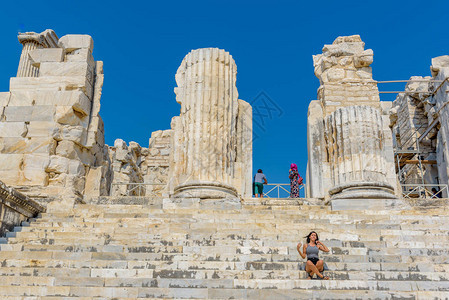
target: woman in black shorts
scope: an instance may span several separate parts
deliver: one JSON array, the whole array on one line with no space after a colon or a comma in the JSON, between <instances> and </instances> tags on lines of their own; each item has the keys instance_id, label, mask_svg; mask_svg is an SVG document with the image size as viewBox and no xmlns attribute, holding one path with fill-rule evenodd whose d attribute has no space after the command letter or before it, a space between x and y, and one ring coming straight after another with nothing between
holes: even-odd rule
<instances>
[{"instance_id":1,"label":"woman in black shorts","mask_svg":"<svg viewBox=\"0 0 449 300\"><path fill-rule=\"evenodd\" d=\"M297 249L302 258L307 258L307 262L305 264L305 270L309 275L308 279L312 279L314 273L321 279L327 280L330 278L321 274L321 272L327 268L326 264L321 260L319 258L318 254L320 250L324 252L329 252L329 250L324 244L319 241L318 234L313 231L306 236L307 240L307 244L304 243L302 253L301 250L301 243L298 242Z\"/></svg>"}]
</instances>

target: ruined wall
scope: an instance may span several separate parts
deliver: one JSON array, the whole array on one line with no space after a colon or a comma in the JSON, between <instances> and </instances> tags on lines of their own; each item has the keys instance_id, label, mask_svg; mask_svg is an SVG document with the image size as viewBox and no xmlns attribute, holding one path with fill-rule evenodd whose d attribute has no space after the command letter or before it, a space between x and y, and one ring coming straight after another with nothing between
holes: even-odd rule
<instances>
[{"instance_id":1,"label":"ruined wall","mask_svg":"<svg viewBox=\"0 0 449 300\"><path fill-rule=\"evenodd\" d=\"M399 150L417 150L422 162L422 168L417 164L403 164L402 171L398 175L404 184L434 184L437 191L442 188L437 184L449 185L447 158L449 158L449 150L447 146L449 113L447 105L449 99L447 78L449 74L449 56L441 56L432 59L431 72L433 76L414 76L410 78L410 82L406 85L404 92L399 94L393 103L393 107L390 112L390 124ZM448 197L447 190L443 190L441 196ZM416 162L417 156L411 158Z\"/></svg>"},{"instance_id":2,"label":"ruined wall","mask_svg":"<svg viewBox=\"0 0 449 300\"><path fill-rule=\"evenodd\" d=\"M86 176L91 170L104 165L104 136L102 119L98 116L103 78L102 62L95 62L92 55L93 41L89 35L66 35L52 44L48 42L40 42L39 46L31 50L24 45L24 51L28 52L23 54L19 66L18 77L11 78L9 92L0 94L0 140L0 176L7 185L13 186L35 198L56 198L63 199L56 206L61 208L82 200L86 183ZM27 33L34 44L48 36L44 34ZM33 69L29 72L23 72L23 65L31 64Z\"/></svg>"},{"instance_id":3,"label":"ruined wall","mask_svg":"<svg viewBox=\"0 0 449 300\"><path fill-rule=\"evenodd\" d=\"M437 183L436 164L429 164L427 162L436 160L435 153L436 142L434 133L424 136L423 135L429 124L426 108L431 102L431 97L432 85L430 76L427 77L413 76L407 84L405 88L404 93L400 93L393 102L393 107L391 111L391 125L395 138L398 151L409 150L419 151L419 154L414 155L410 154L402 154L402 160L400 157L398 162L401 166L401 171L398 175L403 184L420 184L424 176L424 183ZM405 164L404 161L417 161L417 155L421 155L421 161L426 162L421 170L419 163L413 163Z\"/></svg>"},{"instance_id":4,"label":"ruined wall","mask_svg":"<svg viewBox=\"0 0 449 300\"><path fill-rule=\"evenodd\" d=\"M428 138L431 139L436 135L436 156L438 172L438 183L449 185L449 147L448 143L449 139L449 109L448 105L449 99L449 85L448 81L449 75L449 55L437 57L432 59L431 71L433 79L442 81L442 83L438 82L433 83L433 88L434 92L428 104L427 102L425 106L427 114L430 131ZM449 192L443 192L443 197L448 197Z\"/></svg>"},{"instance_id":5,"label":"ruined wall","mask_svg":"<svg viewBox=\"0 0 449 300\"><path fill-rule=\"evenodd\" d=\"M111 196L161 196L167 192L169 165L169 159L171 151L171 130L153 132L149 141L149 147L145 148L134 142L130 142L128 147L122 139L116 139L113 147L109 147L109 156L111 163L112 170L110 179L111 185Z\"/></svg>"}]
</instances>

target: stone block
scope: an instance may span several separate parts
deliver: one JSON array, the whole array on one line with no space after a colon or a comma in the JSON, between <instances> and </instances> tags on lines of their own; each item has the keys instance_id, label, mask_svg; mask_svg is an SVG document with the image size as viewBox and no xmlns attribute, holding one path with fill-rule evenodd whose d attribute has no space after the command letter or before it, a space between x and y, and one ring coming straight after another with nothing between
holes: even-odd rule
<instances>
[{"instance_id":1,"label":"stone block","mask_svg":"<svg viewBox=\"0 0 449 300\"><path fill-rule=\"evenodd\" d=\"M25 137L28 131L27 126L24 122L0 122L0 132L2 137Z\"/></svg>"},{"instance_id":2,"label":"stone block","mask_svg":"<svg viewBox=\"0 0 449 300\"><path fill-rule=\"evenodd\" d=\"M91 103L90 99L81 91L77 90L71 91L45 91L37 90L33 97L36 105L62 106L71 106L77 111L84 115L89 115L90 111Z\"/></svg>"},{"instance_id":3,"label":"stone block","mask_svg":"<svg viewBox=\"0 0 449 300\"><path fill-rule=\"evenodd\" d=\"M56 142L53 138L49 137L22 138L12 137L0 137L0 153L4 153L19 154L25 154L36 153L49 154L54 152L56 146Z\"/></svg>"},{"instance_id":4,"label":"stone block","mask_svg":"<svg viewBox=\"0 0 449 300\"><path fill-rule=\"evenodd\" d=\"M359 68L366 67L370 66L373 62L373 51L372 49L369 49L365 50L360 54L354 57L354 63L355 67Z\"/></svg>"},{"instance_id":5,"label":"stone block","mask_svg":"<svg viewBox=\"0 0 449 300\"><path fill-rule=\"evenodd\" d=\"M8 169L0 168L0 177L2 181L3 182L7 185L10 186L14 186L16 185L21 181L23 177L18 171L14 171L10 169Z\"/></svg>"},{"instance_id":6,"label":"stone block","mask_svg":"<svg viewBox=\"0 0 449 300\"><path fill-rule=\"evenodd\" d=\"M104 124L101 117L99 116L93 116L90 121L89 130L95 131L100 130L98 131L104 132Z\"/></svg>"},{"instance_id":7,"label":"stone block","mask_svg":"<svg viewBox=\"0 0 449 300\"><path fill-rule=\"evenodd\" d=\"M431 72L434 77L438 75L438 74L442 68L449 68L449 55L445 55L433 58L432 58L431 62L432 64L430 68Z\"/></svg>"},{"instance_id":8,"label":"stone block","mask_svg":"<svg viewBox=\"0 0 449 300\"><path fill-rule=\"evenodd\" d=\"M30 90L28 91L19 91L11 92L11 98L10 96L9 106L31 106L35 104L34 101L35 92Z\"/></svg>"},{"instance_id":9,"label":"stone block","mask_svg":"<svg viewBox=\"0 0 449 300\"><path fill-rule=\"evenodd\" d=\"M85 196L90 197L96 197L101 196L104 191L102 191L102 181L106 179L104 176L106 173L106 168L102 166L102 167L95 168L91 168L88 173L86 177L85 194Z\"/></svg>"},{"instance_id":10,"label":"stone block","mask_svg":"<svg viewBox=\"0 0 449 300\"><path fill-rule=\"evenodd\" d=\"M38 90L43 91L80 91L84 92L86 96L91 97L93 90L92 84L88 80L85 76L47 76L43 77L12 77L10 80L10 92L23 91L34 91Z\"/></svg>"},{"instance_id":11,"label":"stone block","mask_svg":"<svg viewBox=\"0 0 449 300\"><path fill-rule=\"evenodd\" d=\"M95 63L94 59L92 55L92 51L86 48L80 48L82 49L78 49L66 54L66 61L69 62L88 62L90 66L91 65L95 65Z\"/></svg>"},{"instance_id":12,"label":"stone block","mask_svg":"<svg viewBox=\"0 0 449 300\"><path fill-rule=\"evenodd\" d=\"M38 67L42 64L40 63L49 62L62 62L64 59L64 49L60 48L46 48L42 49L36 49L32 51L31 51L29 55L31 59L34 66Z\"/></svg>"},{"instance_id":13,"label":"stone block","mask_svg":"<svg viewBox=\"0 0 449 300\"><path fill-rule=\"evenodd\" d=\"M44 121L49 122L54 121L55 112L55 108L56 107L52 106L42 105L44 106L33 106L33 109L30 122L31 121Z\"/></svg>"},{"instance_id":14,"label":"stone block","mask_svg":"<svg viewBox=\"0 0 449 300\"><path fill-rule=\"evenodd\" d=\"M42 63L39 72L39 77L46 76L64 76L68 77L77 76L83 76L87 77L89 82L92 84L93 82L93 68L86 62L48 62L46 63Z\"/></svg>"},{"instance_id":15,"label":"stone block","mask_svg":"<svg viewBox=\"0 0 449 300\"><path fill-rule=\"evenodd\" d=\"M81 126L69 126L67 125L62 128L61 133L61 140L67 140L72 141L78 144L81 144L87 133L86 129Z\"/></svg>"},{"instance_id":16,"label":"stone block","mask_svg":"<svg viewBox=\"0 0 449 300\"><path fill-rule=\"evenodd\" d=\"M56 155L64 157L71 159L76 159L74 158L78 157L77 152L81 151L80 146L71 141L65 140L63 140L59 142L56 148Z\"/></svg>"},{"instance_id":17,"label":"stone block","mask_svg":"<svg viewBox=\"0 0 449 300\"><path fill-rule=\"evenodd\" d=\"M345 70L341 68L332 68L327 71L327 77L329 81L338 81L344 78L345 76Z\"/></svg>"},{"instance_id":18,"label":"stone block","mask_svg":"<svg viewBox=\"0 0 449 300\"><path fill-rule=\"evenodd\" d=\"M19 184L33 185L46 186L48 183L48 174L44 171L48 165L49 161L49 156L46 154L26 154L24 156L23 163L21 167L23 171L20 173L23 175L23 179Z\"/></svg>"},{"instance_id":19,"label":"stone block","mask_svg":"<svg viewBox=\"0 0 449 300\"><path fill-rule=\"evenodd\" d=\"M4 120L8 122L28 122L31 120L31 116L33 111L33 107L31 106L6 106L4 110Z\"/></svg>"},{"instance_id":20,"label":"stone block","mask_svg":"<svg viewBox=\"0 0 449 300\"><path fill-rule=\"evenodd\" d=\"M13 154L7 153L8 154L3 153L0 153L0 170L4 171L8 171L15 170L15 172L19 172L18 171L23 162L23 159L24 155L22 154Z\"/></svg>"},{"instance_id":21,"label":"stone block","mask_svg":"<svg viewBox=\"0 0 449 300\"><path fill-rule=\"evenodd\" d=\"M55 154L57 155L71 159L79 160L80 161L85 165L93 165L95 159L93 154L86 148L82 147L75 143L71 141L65 140L63 140L58 143Z\"/></svg>"},{"instance_id":22,"label":"stone block","mask_svg":"<svg viewBox=\"0 0 449 300\"><path fill-rule=\"evenodd\" d=\"M66 178L66 182L65 186L68 188L72 189L71 193L72 192L79 193L81 196L84 192L85 182L85 178L84 176L68 174Z\"/></svg>"},{"instance_id":23,"label":"stone block","mask_svg":"<svg viewBox=\"0 0 449 300\"><path fill-rule=\"evenodd\" d=\"M42 154L34 153L32 154L25 154L23 160L23 169L31 169L44 170L48 167L50 160L50 156L47 154Z\"/></svg>"},{"instance_id":24,"label":"stone block","mask_svg":"<svg viewBox=\"0 0 449 300\"><path fill-rule=\"evenodd\" d=\"M48 166L46 169L47 172L62 173L64 173L74 175L83 176L85 173L84 165L78 160L65 158L65 157L55 155L51 155L50 158Z\"/></svg>"},{"instance_id":25,"label":"stone block","mask_svg":"<svg viewBox=\"0 0 449 300\"><path fill-rule=\"evenodd\" d=\"M58 44L58 46L64 48L67 52L71 52L75 50L84 48L86 49L93 50L93 39L88 35L77 35L69 34L71 35L66 35L60 38Z\"/></svg>"},{"instance_id":26,"label":"stone block","mask_svg":"<svg viewBox=\"0 0 449 300\"><path fill-rule=\"evenodd\" d=\"M88 125L88 118L86 118L86 115L82 114L78 111L74 110L72 106L57 106L56 109L55 119L58 124L65 125L78 126L87 127Z\"/></svg>"},{"instance_id":27,"label":"stone block","mask_svg":"<svg viewBox=\"0 0 449 300\"><path fill-rule=\"evenodd\" d=\"M44 121L31 121L27 126L28 128L27 137L46 137L53 138L53 136L57 135L59 131L59 127L54 122Z\"/></svg>"},{"instance_id":28,"label":"stone block","mask_svg":"<svg viewBox=\"0 0 449 300\"><path fill-rule=\"evenodd\" d=\"M5 106L7 106L8 105L10 100L11 94L10 92L0 92L0 107Z\"/></svg>"}]
</instances>

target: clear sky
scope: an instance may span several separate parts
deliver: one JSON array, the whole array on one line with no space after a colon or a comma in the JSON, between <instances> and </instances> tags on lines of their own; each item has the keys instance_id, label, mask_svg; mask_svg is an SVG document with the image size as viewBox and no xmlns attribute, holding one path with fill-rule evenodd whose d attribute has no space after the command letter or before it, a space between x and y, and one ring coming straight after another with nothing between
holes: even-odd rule
<instances>
[{"instance_id":1,"label":"clear sky","mask_svg":"<svg viewBox=\"0 0 449 300\"><path fill-rule=\"evenodd\" d=\"M94 58L104 62L105 80L103 89L101 113L105 124L106 141L110 146L119 137L127 142L134 141L146 147L152 130L169 129L171 117L179 114L180 107L174 99L175 73L183 58L192 48L217 47L229 51L236 61L239 98L253 103L259 114L254 116L253 164L255 169L262 168L270 182L287 183L290 162L296 162L304 178L307 161L306 128L308 103L315 99L319 83L313 72L312 55L321 53L322 45L332 43L337 36L360 34L367 47L374 50L373 74L375 80L391 80L406 79L414 75L430 75L429 67L432 57L449 54L449 0L421 1L359 1L233 1L104 1L86 0L23 1L2 1L0 9L0 33L2 41L0 49L0 91L9 91L9 78L16 74L21 48L17 40L17 31L40 31L50 28L60 37L67 34L90 34L94 40ZM274 109L270 117L263 109L262 98ZM403 85L382 85L381 90L403 89ZM393 100L392 96L381 95L381 100Z\"/></svg>"}]
</instances>

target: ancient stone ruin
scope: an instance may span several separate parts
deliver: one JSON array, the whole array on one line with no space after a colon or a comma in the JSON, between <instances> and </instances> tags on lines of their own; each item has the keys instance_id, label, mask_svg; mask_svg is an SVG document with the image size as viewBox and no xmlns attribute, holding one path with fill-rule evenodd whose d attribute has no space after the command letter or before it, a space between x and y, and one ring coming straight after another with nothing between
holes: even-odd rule
<instances>
[{"instance_id":1,"label":"ancient stone ruin","mask_svg":"<svg viewBox=\"0 0 449 300\"><path fill-rule=\"evenodd\" d=\"M64 209L98 196L163 196L210 198L236 198L251 195L252 149L252 113L250 104L238 99L236 84L236 66L229 52L215 48L197 49L188 54L181 64L177 73L176 101L181 104L181 115L172 119L172 129L158 131L151 134L148 147L143 147L134 142L127 143L118 138L112 147L104 144L104 125L99 114L103 77L102 62L95 61L92 55L93 39L86 35L67 35L59 39L51 29L41 33L31 33L19 34L19 40L23 45L17 77L11 78L10 91L1 93L0 152L0 177L4 183L42 202L50 202L49 207Z\"/></svg>"},{"instance_id":2,"label":"ancient stone ruin","mask_svg":"<svg viewBox=\"0 0 449 300\"><path fill-rule=\"evenodd\" d=\"M308 148L309 158L307 182L309 197L328 199L369 199L378 198L383 199L396 198L395 192L398 188L395 177L391 133L379 97L377 82L372 79L372 71L370 66L373 61L373 50L364 50L364 45L359 36L338 37L332 45L324 45L323 54L314 56L315 74L321 82L318 91L318 100L312 101L309 107L308 124Z\"/></svg>"},{"instance_id":3,"label":"ancient stone ruin","mask_svg":"<svg viewBox=\"0 0 449 300\"><path fill-rule=\"evenodd\" d=\"M358 35L339 37L320 54L313 57L313 66L320 83L317 100L310 101L308 113L306 199L252 198L252 106L238 97L236 82L237 67L232 56L220 48L195 49L186 55L175 75L177 86L172 99L180 104L180 114L171 119L171 128L152 132L147 146L116 139L113 145L105 145L105 127L100 116L100 102L104 77L103 63L93 59L93 39L87 35L67 35L60 38L50 29L40 33L20 33L18 39L23 46L16 77L11 78L9 91L0 94L0 299L139 299L143 298L266 299L446 299L449 290L448 235L449 114L448 101L449 55L431 59L431 77L412 76L394 102L380 101L378 82L372 76L373 50L367 49ZM295 247L310 230L319 231L320 240L331 250L321 256L330 268L324 272L331 280L312 280L298 267L304 264Z\"/></svg>"}]
</instances>

